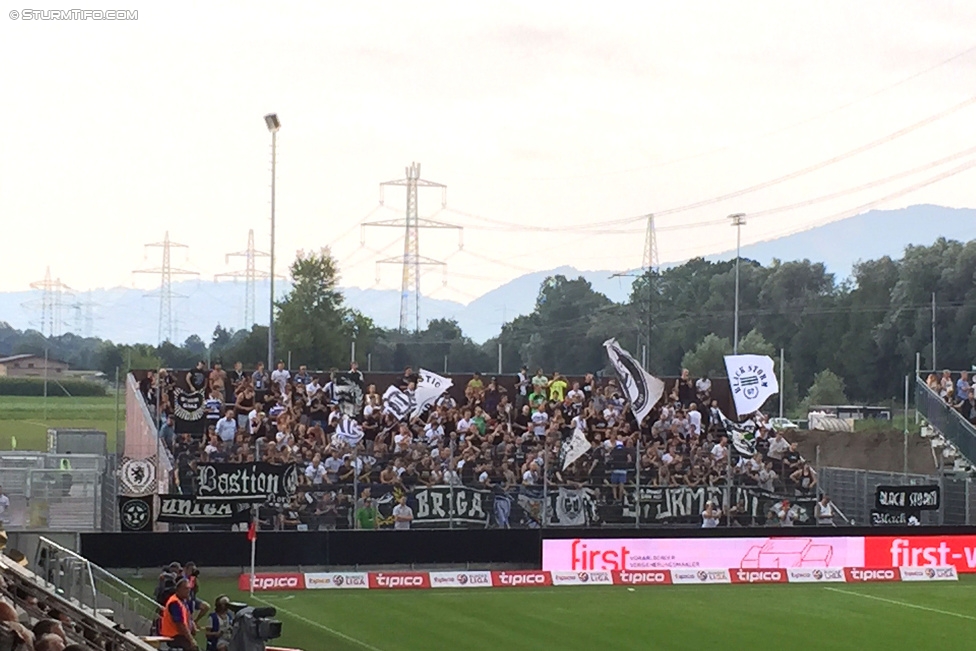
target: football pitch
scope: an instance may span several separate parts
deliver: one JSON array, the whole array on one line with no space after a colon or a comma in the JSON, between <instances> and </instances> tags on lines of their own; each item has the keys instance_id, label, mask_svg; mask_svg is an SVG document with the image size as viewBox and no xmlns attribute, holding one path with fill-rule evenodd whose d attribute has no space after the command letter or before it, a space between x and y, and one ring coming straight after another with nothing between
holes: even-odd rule
<instances>
[{"instance_id":1,"label":"football pitch","mask_svg":"<svg viewBox=\"0 0 976 651\"><path fill-rule=\"evenodd\" d=\"M283 637L272 644L309 651L488 650L510 649L615 650L794 649L922 650L940 648L968 648L976 634L976 577L964 577L957 583L911 583L811 585L599 586L544 588L401 590L332 590L257 593L251 605L274 605L283 624ZM202 595L209 600L223 592L235 600L248 601L248 595L237 590L237 581L202 578Z\"/></svg>"}]
</instances>

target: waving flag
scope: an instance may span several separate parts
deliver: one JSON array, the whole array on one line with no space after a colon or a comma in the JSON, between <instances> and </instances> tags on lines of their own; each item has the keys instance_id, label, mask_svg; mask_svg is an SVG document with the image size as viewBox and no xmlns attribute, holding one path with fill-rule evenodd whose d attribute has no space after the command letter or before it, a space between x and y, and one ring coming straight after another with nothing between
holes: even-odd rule
<instances>
[{"instance_id":1,"label":"waving flag","mask_svg":"<svg viewBox=\"0 0 976 651\"><path fill-rule=\"evenodd\" d=\"M419 371L420 380L417 384L415 394L415 405L411 415L414 419L419 416L428 408L445 392L453 385L453 381L430 371L421 368Z\"/></svg>"},{"instance_id":2,"label":"waving flag","mask_svg":"<svg viewBox=\"0 0 976 651\"><path fill-rule=\"evenodd\" d=\"M779 392L778 380L774 371L774 363L770 357L761 355L736 355L724 357L725 363L737 413L742 417L759 411L767 399Z\"/></svg>"},{"instance_id":3,"label":"waving flag","mask_svg":"<svg viewBox=\"0 0 976 651\"><path fill-rule=\"evenodd\" d=\"M562 468L565 469L591 449L591 446L582 429L577 425L570 440L563 445L564 459Z\"/></svg>"},{"instance_id":4,"label":"waving flag","mask_svg":"<svg viewBox=\"0 0 976 651\"><path fill-rule=\"evenodd\" d=\"M631 405L632 410L638 423L642 422L658 402L663 394L665 386L663 381L651 375L638 364L631 355L617 344L616 340L611 338L604 343L610 360Z\"/></svg>"}]
</instances>

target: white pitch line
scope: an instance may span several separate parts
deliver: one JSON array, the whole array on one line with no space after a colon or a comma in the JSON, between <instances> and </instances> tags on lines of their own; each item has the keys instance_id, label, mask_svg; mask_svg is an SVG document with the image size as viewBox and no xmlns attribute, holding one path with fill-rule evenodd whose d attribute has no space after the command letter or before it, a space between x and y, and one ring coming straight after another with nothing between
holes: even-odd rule
<instances>
[{"instance_id":1,"label":"white pitch line","mask_svg":"<svg viewBox=\"0 0 976 651\"><path fill-rule=\"evenodd\" d=\"M279 611L291 617L314 627L321 629L347 641L351 642L371 651L382 651L381 649L336 630L298 614L279 607L270 601L255 597L255 600L259 601L274 607Z\"/></svg>"},{"instance_id":2,"label":"white pitch line","mask_svg":"<svg viewBox=\"0 0 976 651\"><path fill-rule=\"evenodd\" d=\"M974 621L976 621L976 617L958 613L919 605L876 596L826 586L826 590L838 593L855 596L901 606L930 612Z\"/></svg>"}]
</instances>

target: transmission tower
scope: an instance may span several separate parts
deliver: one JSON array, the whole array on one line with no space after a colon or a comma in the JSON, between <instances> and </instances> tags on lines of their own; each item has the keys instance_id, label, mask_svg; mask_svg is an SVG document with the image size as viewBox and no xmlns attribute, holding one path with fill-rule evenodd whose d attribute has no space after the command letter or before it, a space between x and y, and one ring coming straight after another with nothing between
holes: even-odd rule
<instances>
[{"instance_id":1,"label":"transmission tower","mask_svg":"<svg viewBox=\"0 0 976 651\"><path fill-rule=\"evenodd\" d=\"M406 211L404 220L397 219L366 222L362 224L364 237L366 227L391 227L404 229L404 244L403 255L379 260L377 264L397 264L402 266L401 298L399 328L402 333L407 331L410 318L410 298L412 293L414 300L414 332L420 331L420 266L440 266L446 268L446 263L419 254L419 229L456 229L459 234L459 246L463 246L463 227L451 224L418 217L418 191L419 187L442 188L442 208L446 206L446 185L421 179L419 163L413 162L406 170L406 178L380 183L380 204L384 203L384 186L406 186Z\"/></svg>"},{"instance_id":2,"label":"transmission tower","mask_svg":"<svg viewBox=\"0 0 976 651\"><path fill-rule=\"evenodd\" d=\"M42 291L41 301L30 301L23 306L40 310L41 316L39 325L41 334L46 337L58 336L62 334L64 323L63 317L64 299L73 292L68 286L61 282L60 278L52 280L50 268L47 266L44 279L30 284L30 288Z\"/></svg>"},{"instance_id":3,"label":"transmission tower","mask_svg":"<svg viewBox=\"0 0 976 651\"><path fill-rule=\"evenodd\" d=\"M90 290L85 293L85 298L76 302L71 305L74 311L76 333L84 337L89 338L93 335L94 312L93 311L98 305L92 301L92 293Z\"/></svg>"},{"instance_id":4,"label":"transmission tower","mask_svg":"<svg viewBox=\"0 0 976 651\"><path fill-rule=\"evenodd\" d=\"M654 217L651 213L647 218L646 234L642 268L644 272L657 268L659 264L659 259Z\"/></svg>"},{"instance_id":5,"label":"transmission tower","mask_svg":"<svg viewBox=\"0 0 976 651\"><path fill-rule=\"evenodd\" d=\"M170 241L168 231L166 231L163 242L145 244L146 247L157 247L162 249L162 265L156 268L136 270L132 273L147 274L160 274L160 286L158 292L158 296L160 300L158 338L160 344L166 341L172 341L173 333L172 298L184 298L184 296L172 293L172 277L198 275L197 272L171 267L171 248L188 248L186 245ZM155 293L149 293L144 296L152 297Z\"/></svg>"},{"instance_id":6,"label":"transmission tower","mask_svg":"<svg viewBox=\"0 0 976 651\"><path fill-rule=\"evenodd\" d=\"M225 261L229 262L232 257L245 257L245 269L215 275L215 282L222 278L245 279L244 329L250 329L256 322L256 279L266 279L270 277L269 272L258 270L256 266L256 259L260 257L271 257L267 252L256 251L254 241L254 229L249 229L247 248L243 251L230 253L225 256Z\"/></svg>"}]
</instances>

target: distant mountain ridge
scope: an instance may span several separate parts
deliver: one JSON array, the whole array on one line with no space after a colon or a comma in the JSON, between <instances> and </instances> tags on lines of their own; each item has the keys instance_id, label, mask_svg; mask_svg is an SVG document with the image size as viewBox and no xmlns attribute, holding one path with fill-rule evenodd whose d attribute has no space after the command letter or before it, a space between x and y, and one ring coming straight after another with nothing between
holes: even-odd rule
<instances>
[{"instance_id":1,"label":"distant mountain ridge","mask_svg":"<svg viewBox=\"0 0 976 651\"><path fill-rule=\"evenodd\" d=\"M822 262L839 280L848 277L855 262L886 256L900 258L907 245L931 245L938 237L967 241L976 238L976 210L918 205L898 210L870 212L788 236L742 247L742 256L768 265L774 258L785 260L807 259ZM600 292L617 302L628 300L632 278L613 276L613 270L580 270L567 266L526 274L488 292L467 305L452 301L423 297L421 301L421 319L455 318L465 333L478 343L497 335L502 323L533 311L540 284L549 276L560 274L571 277L583 276ZM174 283L174 290L187 297L173 302L178 342L195 333L207 341L217 323L235 329L243 327L244 289L241 283L193 280ZM99 306L95 311L91 334L122 343L156 342L158 330L158 299L147 298L143 289L119 288L92 290L90 300ZM347 304L371 317L381 327L394 328L399 323L399 291L354 288L343 288ZM37 314L22 305L41 298L40 291L0 292L0 319L19 329L36 326ZM84 310L67 308L63 312L64 330L84 334L85 318ZM267 288L257 287L257 306L268 305ZM735 249L707 256L708 261L730 259ZM266 322L266 309L258 309L258 322Z\"/></svg>"}]
</instances>

